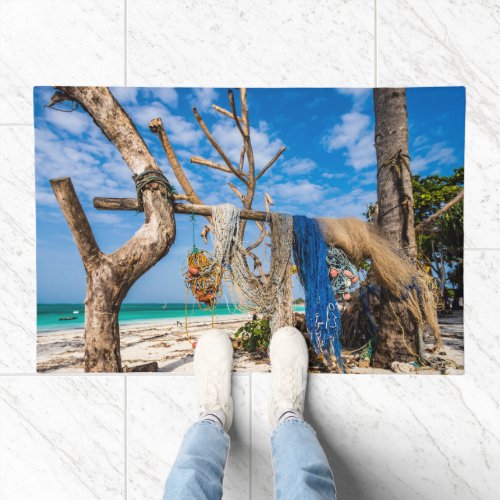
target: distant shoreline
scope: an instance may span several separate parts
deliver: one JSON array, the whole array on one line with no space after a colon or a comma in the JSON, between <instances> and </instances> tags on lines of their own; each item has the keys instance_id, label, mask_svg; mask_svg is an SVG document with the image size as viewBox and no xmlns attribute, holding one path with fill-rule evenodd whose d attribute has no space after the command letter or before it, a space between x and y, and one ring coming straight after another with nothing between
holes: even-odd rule
<instances>
[{"instance_id":1,"label":"distant shoreline","mask_svg":"<svg viewBox=\"0 0 500 500\"><path fill-rule=\"evenodd\" d=\"M170 326L185 322L185 304L179 303L127 303L122 306L119 318L119 324L124 327ZM39 303L37 307L37 335L43 336L66 332L77 332L84 329L84 305L76 303ZM216 322L232 317L239 318L250 313L244 310L238 310L234 304L218 304L214 312ZM206 321L212 317L212 310L202 310L195 304L190 303L188 307L188 322ZM301 303L294 305L295 311L300 312L304 311L304 307ZM63 317L73 317L75 319L59 320Z\"/></svg>"}]
</instances>

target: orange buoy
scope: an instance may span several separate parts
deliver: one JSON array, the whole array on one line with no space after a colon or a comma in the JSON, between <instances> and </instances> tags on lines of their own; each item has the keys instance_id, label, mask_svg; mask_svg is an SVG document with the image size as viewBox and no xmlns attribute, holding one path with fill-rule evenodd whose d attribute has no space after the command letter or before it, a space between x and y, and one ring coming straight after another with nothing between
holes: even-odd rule
<instances>
[{"instance_id":1,"label":"orange buoy","mask_svg":"<svg viewBox=\"0 0 500 500\"><path fill-rule=\"evenodd\" d=\"M351 281L353 282L351 283L354 283L358 282L359 278L356 276L354 276Z\"/></svg>"},{"instance_id":2,"label":"orange buoy","mask_svg":"<svg viewBox=\"0 0 500 500\"><path fill-rule=\"evenodd\" d=\"M197 345L197 342L196 341L192 341L191 344L193 349L195 349Z\"/></svg>"},{"instance_id":3,"label":"orange buoy","mask_svg":"<svg viewBox=\"0 0 500 500\"><path fill-rule=\"evenodd\" d=\"M351 294L349 293L344 293L343 298L345 299L343 300L349 301L351 298Z\"/></svg>"},{"instance_id":4,"label":"orange buoy","mask_svg":"<svg viewBox=\"0 0 500 500\"><path fill-rule=\"evenodd\" d=\"M210 293L208 294L202 295L198 297L198 300L201 302L209 304L212 303L215 298L215 293Z\"/></svg>"},{"instance_id":5,"label":"orange buoy","mask_svg":"<svg viewBox=\"0 0 500 500\"><path fill-rule=\"evenodd\" d=\"M199 272L198 268L194 266L189 266L188 269L188 273L192 276L198 276Z\"/></svg>"},{"instance_id":6,"label":"orange buoy","mask_svg":"<svg viewBox=\"0 0 500 500\"><path fill-rule=\"evenodd\" d=\"M337 277L339 273L337 269L331 268L329 273L331 278L335 278Z\"/></svg>"},{"instance_id":7,"label":"orange buoy","mask_svg":"<svg viewBox=\"0 0 500 500\"><path fill-rule=\"evenodd\" d=\"M349 278L353 278L354 276L354 274L349 270L344 270L344 275Z\"/></svg>"}]
</instances>

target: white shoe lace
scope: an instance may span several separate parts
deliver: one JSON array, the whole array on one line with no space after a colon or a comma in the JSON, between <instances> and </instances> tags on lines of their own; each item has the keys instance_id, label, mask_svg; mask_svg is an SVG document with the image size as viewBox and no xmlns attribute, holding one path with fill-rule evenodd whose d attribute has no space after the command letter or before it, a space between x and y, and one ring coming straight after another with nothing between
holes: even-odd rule
<instances>
[{"instance_id":1,"label":"white shoe lace","mask_svg":"<svg viewBox=\"0 0 500 500\"><path fill-rule=\"evenodd\" d=\"M282 368L281 373L280 396L281 396L280 400L288 400L292 402L293 408L295 408L302 412L303 410L302 405L304 390L303 386L299 391L297 387L297 382L296 371L293 366L287 366Z\"/></svg>"},{"instance_id":2,"label":"white shoe lace","mask_svg":"<svg viewBox=\"0 0 500 500\"><path fill-rule=\"evenodd\" d=\"M201 412L219 409L220 408L222 409L224 405L219 391L224 383L224 372L217 370L211 370L205 378L205 385L203 393L203 399L200 403L200 408Z\"/></svg>"}]
</instances>

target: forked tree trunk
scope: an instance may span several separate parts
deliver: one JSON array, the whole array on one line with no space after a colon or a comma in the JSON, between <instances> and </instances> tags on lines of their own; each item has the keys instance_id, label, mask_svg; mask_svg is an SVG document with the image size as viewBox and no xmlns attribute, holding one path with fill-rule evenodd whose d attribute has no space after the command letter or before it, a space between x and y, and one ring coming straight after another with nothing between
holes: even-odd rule
<instances>
[{"instance_id":1,"label":"forked tree trunk","mask_svg":"<svg viewBox=\"0 0 500 500\"><path fill-rule=\"evenodd\" d=\"M399 253L416 264L417 250L414 226L413 195L410 165L408 150L408 122L405 89L397 88L374 89L374 99L376 126L375 131L375 142L377 161L378 222L381 230ZM375 367L389 368L393 361L414 361L419 359L413 354L419 352L419 329L397 297L392 296L388 291L382 290L379 320L379 330L377 347L372 361Z\"/></svg>"},{"instance_id":2,"label":"forked tree trunk","mask_svg":"<svg viewBox=\"0 0 500 500\"><path fill-rule=\"evenodd\" d=\"M166 255L175 237L175 223L172 204L167 200L165 187L159 183L148 183L143 191L143 203L146 221L130 240L112 254L105 254L99 249L88 221L69 178L51 180L51 184L60 207L73 234L87 274L87 290L85 302L85 372L122 372L118 317L121 304L134 282ZM107 88L87 87L59 87L66 96L79 104L89 113L106 137L117 147L126 163L136 176L146 170L161 171L129 117Z\"/></svg>"}]
</instances>

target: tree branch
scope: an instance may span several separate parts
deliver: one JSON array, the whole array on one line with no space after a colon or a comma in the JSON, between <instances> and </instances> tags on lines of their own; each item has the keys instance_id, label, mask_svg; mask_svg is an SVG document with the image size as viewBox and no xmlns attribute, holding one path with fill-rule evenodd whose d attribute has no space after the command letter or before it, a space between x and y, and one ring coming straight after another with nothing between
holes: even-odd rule
<instances>
[{"instance_id":1,"label":"tree branch","mask_svg":"<svg viewBox=\"0 0 500 500\"><path fill-rule=\"evenodd\" d=\"M210 160L197 156L192 156L191 159L191 163L196 164L207 166L211 168L216 169L222 171L226 173L232 174L233 172L222 165Z\"/></svg>"},{"instance_id":2,"label":"tree branch","mask_svg":"<svg viewBox=\"0 0 500 500\"><path fill-rule=\"evenodd\" d=\"M237 189L237 188L233 183L229 182L228 183L228 184L231 189L236 195L240 200L243 204L245 199L244 195Z\"/></svg>"},{"instance_id":3,"label":"tree branch","mask_svg":"<svg viewBox=\"0 0 500 500\"><path fill-rule=\"evenodd\" d=\"M233 114L229 111L217 105L213 104L212 103L212 108L221 114L229 118L234 119L234 118ZM241 118L237 116L238 120L241 120Z\"/></svg>"},{"instance_id":4,"label":"tree branch","mask_svg":"<svg viewBox=\"0 0 500 500\"><path fill-rule=\"evenodd\" d=\"M256 177L256 181L258 181L265 173L278 159L286 149L286 147L284 146L280 148L280 149L266 165L259 173Z\"/></svg>"},{"instance_id":5,"label":"tree branch","mask_svg":"<svg viewBox=\"0 0 500 500\"><path fill-rule=\"evenodd\" d=\"M157 118L150 121L149 127L151 131L158 136L173 172L189 200L190 201L195 204L204 204L196 193L179 162L174 150L170 142L163 126L161 118Z\"/></svg>"},{"instance_id":6,"label":"tree branch","mask_svg":"<svg viewBox=\"0 0 500 500\"><path fill-rule=\"evenodd\" d=\"M414 228L417 230L422 230L428 225L438 218L461 200L463 199L464 195L464 188L455 197L441 208L428 218L420 223Z\"/></svg>"},{"instance_id":7,"label":"tree branch","mask_svg":"<svg viewBox=\"0 0 500 500\"><path fill-rule=\"evenodd\" d=\"M228 98L230 105L232 113L233 120L234 120L240 133L242 135L244 142L248 135L249 134L246 134L242 127L237 115L236 110L233 93L231 89L229 89L228 92Z\"/></svg>"},{"instance_id":8,"label":"tree branch","mask_svg":"<svg viewBox=\"0 0 500 500\"><path fill-rule=\"evenodd\" d=\"M70 178L51 179L50 183L60 208L69 226L85 267L87 270L91 263L97 261L103 255L99 248L91 227L85 214Z\"/></svg>"},{"instance_id":9,"label":"tree branch","mask_svg":"<svg viewBox=\"0 0 500 500\"><path fill-rule=\"evenodd\" d=\"M138 207L137 199L133 198L115 198L95 197L93 200L94 207L98 210L134 211L137 211ZM191 214L207 216L211 216L212 205L197 205L178 203L173 204L175 214ZM240 218L244 220L251 220L265 222L269 218L269 213L262 211L257 211L244 209L240 209Z\"/></svg>"},{"instance_id":10,"label":"tree branch","mask_svg":"<svg viewBox=\"0 0 500 500\"><path fill-rule=\"evenodd\" d=\"M243 181L245 176L235 168L232 163L223 150L212 135L207 126L194 106L192 109L194 115L206 137L221 157L231 172Z\"/></svg>"}]
</instances>

